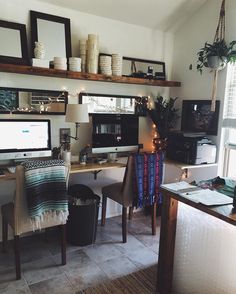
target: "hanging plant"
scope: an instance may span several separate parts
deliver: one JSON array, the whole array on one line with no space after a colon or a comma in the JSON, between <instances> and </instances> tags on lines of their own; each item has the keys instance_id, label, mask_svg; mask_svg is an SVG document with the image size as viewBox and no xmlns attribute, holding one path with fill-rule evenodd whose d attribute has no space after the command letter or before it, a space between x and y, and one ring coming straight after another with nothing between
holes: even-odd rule
<instances>
[{"instance_id":1,"label":"hanging plant","mask_svg":"<svg viewBox=\"0 0 236 294\"><path fill-rule=\"evenodd\" d=\"M203 48L202 47L198 53L197 52L198 57L197 64L197 69L202 75L202 71L204 67L209 68L216 70L221 70L225 67L228 62L234 63L236 60L236 52L234 49L233 51L235 44L236 46L236 41L234 41L230 42L228 46L223 38L221 41L217 39L213 44L206 42Z\"/></svg>"},{"instance_id":2,"label":"hanging plant","mask_svg":"<svg viewBox=\"0 0 236 294\"><path fill-rule=\"evenodd\" d=\"M236 61L236 50L233 50L236 44L236 40L232 41L228 44L226 43L225 38L225 0L222 0L222 4L221 6L219 19L213 44L206 42L203 48L201 48L197 54L198 56L197 65L197 69L201 74L204 67L212 69L214 76L213 80L212 97L211 111L215 111L215 106L217 87L218 72L224 68L228 62L233 63Z\"/></svg>"}]
</instances>

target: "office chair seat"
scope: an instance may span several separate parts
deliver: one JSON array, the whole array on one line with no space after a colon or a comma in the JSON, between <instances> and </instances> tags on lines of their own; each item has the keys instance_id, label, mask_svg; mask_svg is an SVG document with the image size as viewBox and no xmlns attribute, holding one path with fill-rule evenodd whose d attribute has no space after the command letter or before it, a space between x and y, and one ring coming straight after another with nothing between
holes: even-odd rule
<instances>
[{"instance_id":1,"label":"office chair seat","mask_svg":"<svg viewBox=\"0 0 236 294\"><path fill-rule=\"evenodd\" d=\"M102 194L111 199L124 206L124 207L128 207L132 206L133 202L131 198L125 197L124 193L122 190L123 184L122 182L118 182L118 183L111 184L102 188Z\"/></svg>"},{"instance_id":2,"label":"office chair seat","mask_svg":"<svg viewBox=\"0 0 236 294\"><path fill-rule=\"evenodd\" d=\"M16 166L16 190L14 200L13 202L6 204L1 207L2 219L2 248L4 253L7 247L8 231L8 224L13 229L14 239L15 264L16 266L16 278L19 279L21 278L20 251L20 235L24 233L31 232L35 230L30 216L27 207L26 193L25 176L25 171L23 165ZM66 237L65 230L66 220L57 219L52 214L51 218L49 215L41 221L41 229L57 226L61 226L61 242L62 264L66 264ZM70 166L66 165L64 167L64 171L66 186L68 186L69 172Z\"/></svg>"},{"instance_id":3,"label":"office chair seat","mask_svg":"<svg viewBox=\"0 0 236 294\"><path fill-rule=\"evenodd\" d=\"M162 180L162 176L163 154L158 153L152 154L154 153L145 154L145 159L153 159L145 163L145 168L149 166L152 171L150 179L148 175L145 177L143 172L142 176L137 179L137 164L134 160L143 156L143 154L134 154L129 156L126 167L123 182L120 182L109 185L102 188L102 193L103 197L102 204L102 216L101 225L104 226L105 225L106 213L107 197L114 201L122 205L122 231L123 243L127 243L127 210L129 207L129 219L133 218L132 217L133 207L141 203L145 206L145 199L140 200L140 195L144 196L144 193L138 193L137 181L142 181L142 188L151 185L150 183L151 181L153 185L151 190L155 194L150 196L148 200L152 199L149 203L152 209L151 214L152 234L155 235L156 233L156 211L158 188ZM153 170L153 165L155 167Z\"/></svg>"}]
</instances>

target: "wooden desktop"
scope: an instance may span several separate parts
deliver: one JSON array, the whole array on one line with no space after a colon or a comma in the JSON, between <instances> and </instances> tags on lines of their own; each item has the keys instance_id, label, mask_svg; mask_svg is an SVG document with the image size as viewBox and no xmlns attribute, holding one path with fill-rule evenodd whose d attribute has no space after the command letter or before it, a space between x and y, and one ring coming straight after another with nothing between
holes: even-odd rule
<instances>
[{"instance_id":1,"label":"wooden desktop","mask_svg":"<svg viewBox=\"0 0 236 294\"><path fill-rule=\"evenodd\" d=\"M77 163L72 163L71 166L70 174L75 174L80 173L91 172L94 174L94 178L96 179L96 175L101 171L104 170L117 168L121 168L126 166L126 164L115 162L108 162L100 164L98 163L94 163L80 164L79 162ZM15 180L15 173L11 173L6 169L8 168L3 166L0 168L4 170L4 175L0 177L0 181L13 180Z\"/></svg>"}]
</instances>

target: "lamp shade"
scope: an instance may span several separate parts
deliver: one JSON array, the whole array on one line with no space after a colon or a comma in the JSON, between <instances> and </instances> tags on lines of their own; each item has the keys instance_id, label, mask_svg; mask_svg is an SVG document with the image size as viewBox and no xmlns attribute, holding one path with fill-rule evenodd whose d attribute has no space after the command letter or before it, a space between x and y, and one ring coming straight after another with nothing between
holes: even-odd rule
<instances>
[{"instance_id":1,"label":"lamp shade","mask_svg":"<svg viewBox=\"0 0 236 294\"><path fill-rule=\"evenodd\" d=\"M87 104L67 104L65 121L67 122L82 123L87 123L89 122L88 109Z\"/></svg>"}]
</instances>

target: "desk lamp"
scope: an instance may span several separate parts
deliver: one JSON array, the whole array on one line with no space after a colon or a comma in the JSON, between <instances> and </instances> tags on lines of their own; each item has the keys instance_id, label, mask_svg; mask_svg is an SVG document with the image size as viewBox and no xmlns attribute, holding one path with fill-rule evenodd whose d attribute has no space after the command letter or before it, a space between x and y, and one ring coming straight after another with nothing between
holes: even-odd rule
<instances>
[{"instance_id":1,"label":"desk lamp","mask_svg":"<svg viewBox=\"0 0 236 294\"><path fill-rule=\"evenodd\" d=\"M82 123L88 123L89 121L88 111L87 104L67 104L65 121L68 122L74 122L76 125L76 132L75 136L68 136L76 140L78 140L78 130L81 122Z\"/></svg>"}]
</instances>

